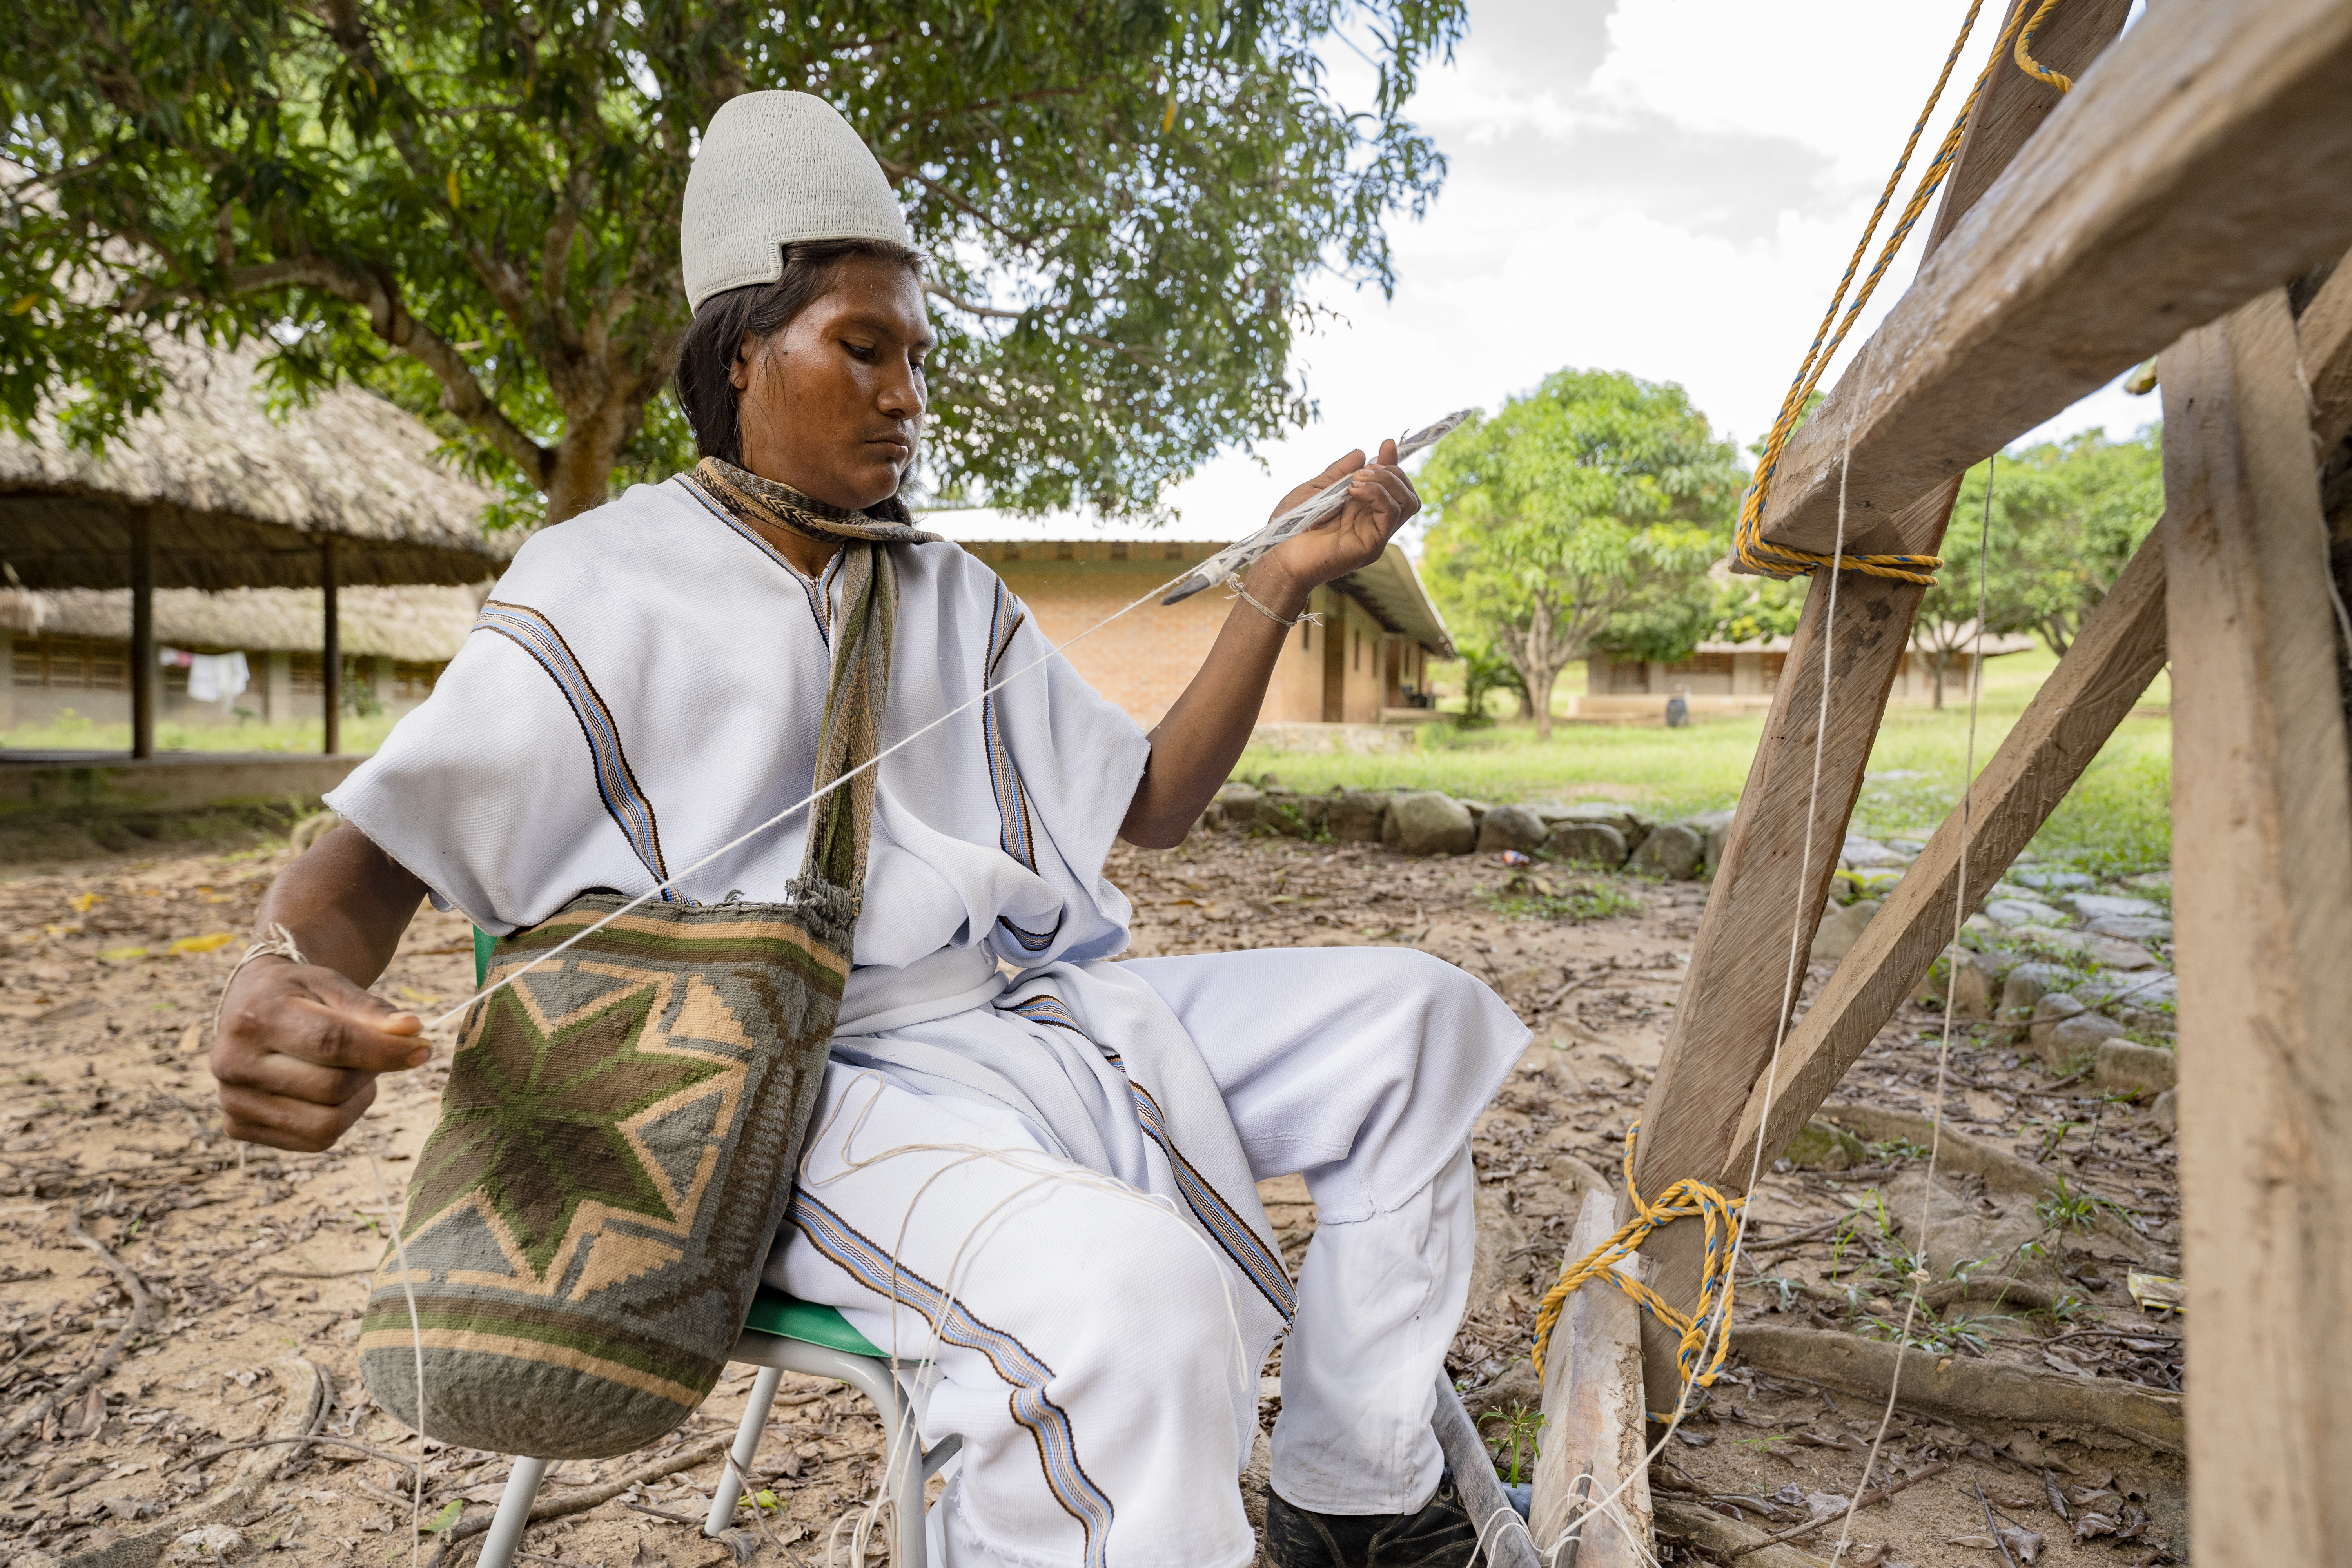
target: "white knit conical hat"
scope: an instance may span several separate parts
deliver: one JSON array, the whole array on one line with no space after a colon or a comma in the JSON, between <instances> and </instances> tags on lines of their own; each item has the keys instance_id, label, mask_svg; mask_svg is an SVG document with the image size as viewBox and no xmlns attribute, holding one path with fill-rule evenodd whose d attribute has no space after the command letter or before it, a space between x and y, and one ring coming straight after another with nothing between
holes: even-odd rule
<instances>
[{"instance_id":1,"label":"white knit conical hat","mask_svg":"<svg viewBox=\"0 0 2352 1568\"><path fill-rule=\"evenodd\" d=\"M909 232L887 180L872 153L844 118L822 100L796 91L769 90L743 94L720 106L704 132L685 190L681 225L681 274L691 310L717 293L781 278L783 246L806 241L856 238L912 245Z\"/></svg>"}]
</instances>

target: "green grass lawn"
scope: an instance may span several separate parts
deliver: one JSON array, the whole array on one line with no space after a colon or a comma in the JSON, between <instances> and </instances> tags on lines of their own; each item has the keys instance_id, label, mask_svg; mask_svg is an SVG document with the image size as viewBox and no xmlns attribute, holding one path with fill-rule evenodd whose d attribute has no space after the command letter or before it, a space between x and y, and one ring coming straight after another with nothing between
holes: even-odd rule
<instances>
[{"instance_id":1,"label":"green grass lawn","mask_svg":"<svg viewBox=\"0 0 2352 1568\"><path fill-rule=\"evenodd\" d=\"M1764 727L1760 716L1700 721L1686 729L1561 724L1549 743L1538 744L1532 728L1512 723L1465 731L1443 723L1422 726L1416 751L1368 756L1244 751L1235 776L1255 778L1269 772L1292 789L1423 787L1493 802L1615 800L1665 816L1736 803ZM2169 861L2169 721L2153 715L2126 720L2038 837L2033 847L2046 858L2064 858L2112 876L2155 868ZM1941 712L1924 707L1891 708L1873 753L1853 826L1874 836L1927 837L1958 800L1969 729L1965 694L1955 691ZM1979 715L1976 762L1981 770L2054 665L2054 658L2039 649L1990 661ZM2168 703L2168 682L2161 675L2141 703L2143 710Z\"/></svg>"},{"instance_id":2,"label":"green grass lawn","mask_svg":"<svg viewBox=\"0 0 2352 1568\"><path fill-rule=\"evenodd\" d=\"M156 746L160 752L318 752L323 745L322 722L317 719L275 723L255 720L235 724L181 725L165 722L157 725ZM10 751L129 751L131 741L129 723L100 723L74 715L46 725L16 727L0 733L0 756ZM394 721L388 713L362 718L346 713L341 725L340 744L343 752L371 752L378 747Z\"/></svg>"}]
</instances>

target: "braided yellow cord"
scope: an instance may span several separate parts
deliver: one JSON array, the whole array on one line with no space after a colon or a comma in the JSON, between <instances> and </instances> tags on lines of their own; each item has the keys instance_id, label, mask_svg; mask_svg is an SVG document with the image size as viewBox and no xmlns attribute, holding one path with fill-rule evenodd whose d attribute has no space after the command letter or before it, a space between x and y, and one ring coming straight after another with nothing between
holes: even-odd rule
<instances>
[{"instance_id":1,"label":"braided yellow cord","mask_svg":"<svg viewBox=\"0 0 2352 1568\"><path fill-rule=\"evenodd\" d=\"M1732 1302L1731 1254L1745 1198L1729 1198L1691 1177L1674 1184L1654 1204L1644 1203L1635 1185L1633 1168L1638 1121L1627 1131L1623 1165L1625 1185L1635 1216L1561 1276L1538 1306L1533 1339L1533 1365L1540 1381L1548 1341L1570 1294L1596 1277L1615 1284L1650 1314L1678 1332L1677 1363L1685 1381L1705 1388L1714 1382L1728 1352L1727 1322ZM1634 1253L1650 1233L1675 1218L1700 1215L1705 1227L1706 1256L1698 1300L1690 1314L1682 1313L1630 1274L1616 1270L1616 1263ZM1716 1316L1718 1288L1721 1314L1727 1325L1709 1364L1703 1369L1708 1322ZM1669 1419L1667 1415L1653 1413L1655 1419Z\"/></svg>"},{"instance_id":2,"label":"braided yellow cord","mask_svg":"<svg viewBox=\"0 0 2352 1568\"><path fill-rule=\"evenodd\" d=\"M2016 64L2025 74L2053 87L2062 94L2072 91L2073 81L2070 77L2044 67L2031 55L2030 48L2036 32L2057 5L2060 0L2043 0L2019 33L2014 48Z\"/></svg>"},{"instance_id":3,"label":"braided yellow cord","mask_svg":"<svg viewBox=\"0 0 2352 1568\"><path fill-rule=\"evenodd\" d=\"M1735 554L1742 566L1778 576L1804 575L1833 563L1830 556L1766 542L1761 534L1762 514L1780 458L1826 369L1928 202L1952 167L1963 134L1992 70L2018 36L2023 9L2013 18L1973 85L1934 158L1849 306L1845 295L1971 31L1982 1L1972 0L1955 44L1875 206L1770 431L1743 503L1735 538ZM1858 555L1848 553L1834 562L1838 569L1929 585L1942 559L1935 555L1901 553ZM2037 24L2057 2L2045 0L2032 18Z\"/></svg>"}]
</instances>

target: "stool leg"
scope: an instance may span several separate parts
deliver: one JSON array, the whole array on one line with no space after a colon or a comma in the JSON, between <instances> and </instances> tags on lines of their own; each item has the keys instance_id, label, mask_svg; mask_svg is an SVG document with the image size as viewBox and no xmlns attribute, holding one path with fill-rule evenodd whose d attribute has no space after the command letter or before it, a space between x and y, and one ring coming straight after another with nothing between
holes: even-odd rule
<instances>
[{"instance_id":1,"label":"stool leg","mask_svg":"<svg viewBox=\"0 0 2352 1568\"><path fill-rule=\"evenodd\" d=\"M717 1537L729 1526L741 1493L741 1478L748 1476L782 1374L781 1367L761 1367L743 1412L731 1454L732 1463L725 1468L717 1484L705 1526L705 1536Z\"/></svg>"},{"instance_id":2,"label":"stool leg","mask_svg":"<svg viewBox=\"0 0 2352 1568\"><path fill-rule=\"evenodd\" d=\"M927 1479L923 1448L911 1404L902 1401L884 1414L890 1426L890 1437L886 1452L886 1477L896 1488L892 1518L892 1568L926 1568L925 1492Z\"/></svg>"},{"instance_id":3,"label":"stool leg","mask_svg":"<svg viewBox=\"0 0 2352 1568\"><path fill-rule=\"evenodd\" d=\"M476 1568L508 1568L524 1533L534 1500L548 1462L542 1458L518 1457L515 1460L479 1556Z\"/></svg>"}]
</instances>

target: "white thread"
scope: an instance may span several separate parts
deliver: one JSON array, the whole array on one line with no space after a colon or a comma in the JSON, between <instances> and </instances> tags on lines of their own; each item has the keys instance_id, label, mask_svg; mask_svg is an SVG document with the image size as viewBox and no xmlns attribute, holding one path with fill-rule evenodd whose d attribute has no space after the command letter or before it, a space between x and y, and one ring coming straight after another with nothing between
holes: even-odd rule
<instances>
[{"instance_id":1,"label":"white thread","mask_svg":"<svg viewBox=\"0 0 2352 1568\"><path fill-rule=\"evenodd\" d=\"M420 1325L399 1217L395 1213L374 1152L369 1151L369 1160L399 1266L411 1328L416 1392L416 1429L419 1444L412 1501L412 1568L421 1561L425 1452L427 1443L425 1422L426 1398Z\"/></svg>"},{"instance_id":2,"label":"white thread","mask_svg":"<svg viewBox=\"0 0 2352 1568\"><path fill-rule=\"evenodd\" d=\"M1885 1405L1854 1493L1857 1502L1845 1515L1831 1563L1840 1563L1850 1541L1853 1514L1864 1498L1894 1413L1910 1336L1926 1284L1928 1236L1956 1009L1958 958L1968 909L1968 865L1976 736L1983 669L1982 643L1987 598L1990 523L1998 453L1988 460L1988 478L1979 541L1979 595L1971 650L1969 721L1964 755L1954 906L1954 933L1948 957L1945 1003L1931 1123L1931 1141L1923 1192L1916 1252L1910 1273L1911 1287L1898 1334L1897 1352Z\"/></svg>"}]
</instances>

